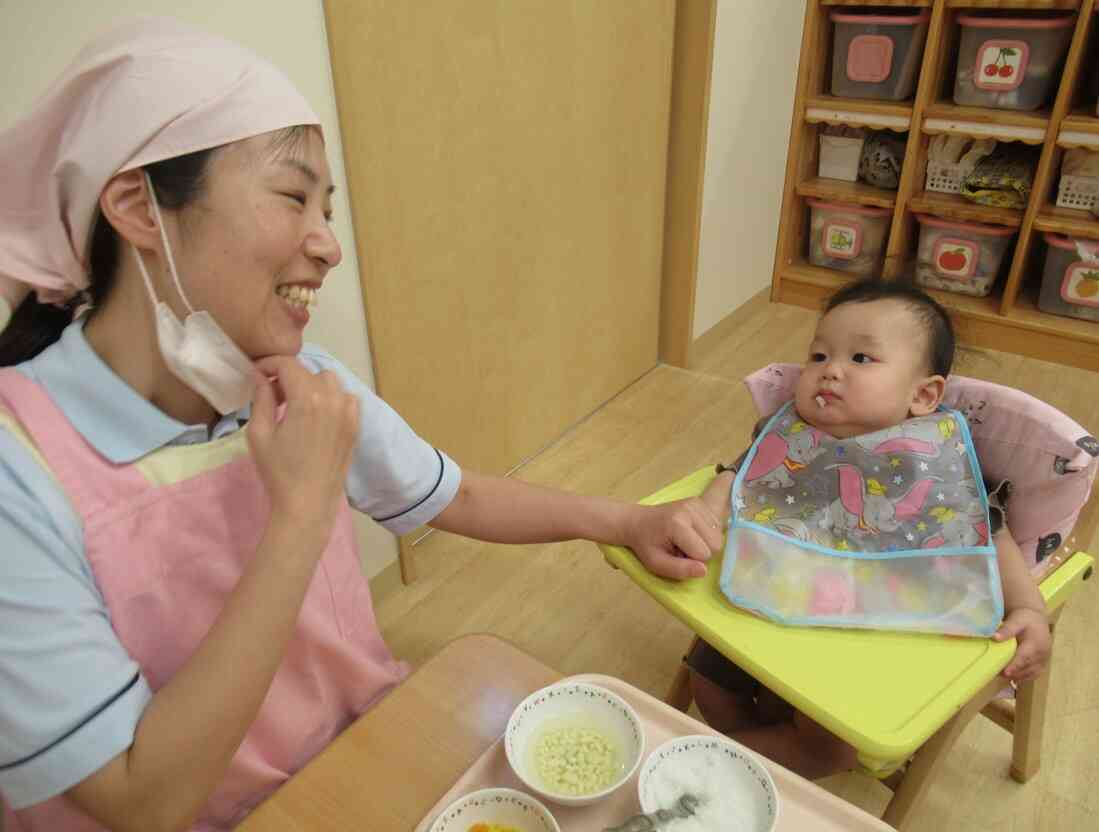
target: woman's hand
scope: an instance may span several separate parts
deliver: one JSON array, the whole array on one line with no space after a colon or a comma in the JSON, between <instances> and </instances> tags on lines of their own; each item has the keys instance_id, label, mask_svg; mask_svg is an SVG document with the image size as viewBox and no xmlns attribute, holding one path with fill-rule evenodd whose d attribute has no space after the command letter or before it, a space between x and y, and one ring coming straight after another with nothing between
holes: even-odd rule
<instances>
[{"instance_id":1,"label":"woman's hand","mask_svg":"<svg viewBox=\"0 0 1099 832\"><path fill-rule=\"evenodd\" d=\"M1017 648L1014 658L1001 673L1008 679L1018 682L1034 679L1046 669L1051 653L1052 639L1047 617L1043 612L1028 608L1016 608L1009 613L992 638L998 642L1014 637L1017 641Z\"/></svg>"},{"instance_id":2,"label":"woman's hand","mask_svg":"<svg viewBox=\"0 0 1099 832\"><path fill-rule=\"evenodd\" d=\"M359 403L356 397L345 392L335 374L328 371L313 375L291 357L268 357L255 363L261 377L257 384L248 431L248 439L259 473L271 502L272 517L289 519L293 522L312 526L327 539L341 501L345 500L345 483L352 454L359 432ZM286 404L281 421L275 413L279 404Z\"/></svg>"},{"instance_id":3,"label":"woman's hand","mask_svg":"<svg viewBox=\"0 0 1099 832\"><path fill-rule=\"evenodd\" d=\"M654 506L637 506L628 526L626 544L649 571L659 576L678 580L688 578L705 576L707 572L705 564L713 553L721 549L724 538L723 525L711 507L699 497Z\"/></svg>"}]
</instances>

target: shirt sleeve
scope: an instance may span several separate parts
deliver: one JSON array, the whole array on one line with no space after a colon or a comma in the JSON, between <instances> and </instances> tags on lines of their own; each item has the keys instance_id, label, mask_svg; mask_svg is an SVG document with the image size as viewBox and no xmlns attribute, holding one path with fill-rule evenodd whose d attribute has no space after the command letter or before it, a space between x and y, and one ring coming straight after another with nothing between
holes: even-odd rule
<instances>
[{"instance_id":1,"label":"shirt sleeve","mask_svg":"<svg viewBox=\"0 0 1099 832\"><path fill-rule=\"evenodd\" d=\"M395 411L340 362L316 346L307 345L298 358L310 372L333 371L347 391L359 397L361 417L360 433L348 475L347 492L350 503L395 534L404 534L435 518L453 500L461 481L461 470L455 462L421 438Z\"/></svg>"},{"instance_id":2,"label":"shirt sleeve","mask_svg":"<svg viewBox=\"0 0 1099 832\"><path fill-rule=\"evenodd\" d=\"M9 431L0 427L0 632L0 792L13 809L21 809L60 794L93 773L131 745L139 718L152 695L139 669L118 640L84 554L81 522L53 479Z\"/></svg>"}]
</instances>

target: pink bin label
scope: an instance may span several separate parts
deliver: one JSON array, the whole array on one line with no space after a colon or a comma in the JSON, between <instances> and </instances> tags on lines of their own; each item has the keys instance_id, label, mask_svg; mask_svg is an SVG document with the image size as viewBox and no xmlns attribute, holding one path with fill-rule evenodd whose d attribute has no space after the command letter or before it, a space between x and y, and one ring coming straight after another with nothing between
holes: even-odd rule
<instances>
[{"instance_id":1,"label":"pink bin label","mask_svg":"<svg viewBox=\"0 0 1099 832\"><path fill-rule=\"evenodd\" d=\"M1029 62L1029 46L1025 41L1015 40L992 40L982 43L977 52L977 57L974 69L974 83L979 89L992 92L1005 92L1014 90L1021 85Z\"/></svg>"},{"instance_id":2,"label":"pink bin label","mask_svg":"<svg viewBox=\"0 0 1099 832\"><path fill-rule=\"evenodd\" d=\"M862 228L856 223L849 221L840 221L826 224L822 230L822 249L827 256L842 259L854 259L860 255L862 243Z\"/></svg>"},{"instance_id":3,"label":"pink bin label","mask_svg":"<svg viewBox=\"0 0 1099 832\"><path fill-rule=\"evenodd\" d=\"M936 272L942 276L957 279L965 279L973 277L976 272L979 259L979 247L977 243L970 240L942 237L935 242L933 249L933 261Z\"/></svg>"},{"instance_id":4,"label":"pink bin label","mask_svg":"<svg viewBox=\"0 0 1099 832\"><path fill-rule=\"evenodd\" d=\"M1061 287L1061 297L1066 303L1093 307L1099 307L1099 264L1079 261L1070 265L1066 270Z\"/></svg>"},{"instance_id":5,"label":"pink bin label","mask_svg":"<svg viewBox=\"0 0 1099 832\"><path fill-rule=\"evenodd\" d=\"M894 48L893 38L883 35L857 35L849 44L846 69L848 80L867 83L879 83L888 78L891 71Z\"/></svg>"}]
</instances>

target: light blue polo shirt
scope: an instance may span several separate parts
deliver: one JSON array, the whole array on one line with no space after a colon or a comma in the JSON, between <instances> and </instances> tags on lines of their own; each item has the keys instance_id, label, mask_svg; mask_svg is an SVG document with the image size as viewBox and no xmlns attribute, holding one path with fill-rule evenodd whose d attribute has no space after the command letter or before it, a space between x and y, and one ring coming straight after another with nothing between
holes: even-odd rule
<instances>
[{"instance_id":1,"label":"light blue polo shirt","mask_svg":"<svg viewBox=\"0 0 1099 832\"><path fill-rule=\"evenodd\" d=\"M51 475L41 468L22 441L0 426L0 794L15 809L27 807L61 793L93 773L132 744L137 723L152 694L138 667L117 639L85 554L81 521ZM86 441L111 462L125 464L167 445L203 443L235 432L247 418L247 409L222 418L213 429L175 421L137 394L100 359L84 337L82 320L67 327L59 341L16 369L43 386ZM416 435L406 422L335 358L308 344L298 358L310 372L334 371L346 389L361 400L361 429L347 481L348 502L397 535L434 519L455 496L462 476L457 464Z\"/></svg>"}]
</instances>

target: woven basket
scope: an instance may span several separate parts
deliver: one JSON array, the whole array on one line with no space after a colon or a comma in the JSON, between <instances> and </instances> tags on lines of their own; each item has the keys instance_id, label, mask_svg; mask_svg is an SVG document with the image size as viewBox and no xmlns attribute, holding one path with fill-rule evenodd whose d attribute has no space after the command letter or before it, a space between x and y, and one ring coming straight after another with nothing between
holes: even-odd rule
<instances>
[{"instance_id":1,"label":"woven basket","mask_svg":"<svg viewBox=\"0 0 1099 832\"><path fill-rule=\"evenodd\" d=\"M1061 175L1056 203L1056 207L1089 210L1099 201L1099 178L1082 176Z\"/></svg>"},{"instance_id":2,"label":"woven basket","mask_svg":"<svg viewBox=\"0 0 1099 832\"><path fill-rule=\"evenodd\" d=\"M954 163L947 163L928 159L925 187L927 191L947 193L960 193L964 179L974 169L974 165L965 165Z\"/></svg>"}]
</instances>

